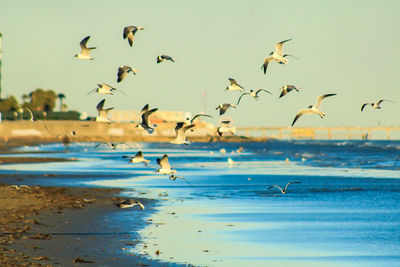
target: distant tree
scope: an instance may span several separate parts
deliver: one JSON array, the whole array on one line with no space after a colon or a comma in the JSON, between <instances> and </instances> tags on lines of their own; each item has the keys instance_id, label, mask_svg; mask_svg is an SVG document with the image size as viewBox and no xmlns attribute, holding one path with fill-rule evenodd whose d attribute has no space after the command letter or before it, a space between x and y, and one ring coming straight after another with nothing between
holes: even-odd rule
<instances>
[{"instance_id":1,"label":"distant tree","mask_svg":"<svg viewBox=\"0 0 400 267\"><path fill-rule=\"evenodd\" d=\"M30 103L26 103L23 105L34 111L42 111L49 112L53 111L57 97L57 94L52 90L48 90L46 91L40 88L39 88L29 94L30 99Z\"/></svg>"},{"instance_id":2,"label":"distant tree","mask_svg":"<svg viewBox=\"0 0 400 267\"><path fill-rule=\"evenodd\" d=\"M66 97L63 93L59 93L57 96L60 102L60 112L63 111L64 106L63 103L63 99L67 98Z\"/></svg>"},{"instance_id":3,"label":"distant tree","mask_svg":"<svg viewBox=\"0 0 400 267\"><path fill-rule=\"evenodd\" d=\"M0 100L0 112L11 111L17 111L20 106L20 105L17 100L14 96L10 96L8 97Z\"/></svg>"}]
</instances>

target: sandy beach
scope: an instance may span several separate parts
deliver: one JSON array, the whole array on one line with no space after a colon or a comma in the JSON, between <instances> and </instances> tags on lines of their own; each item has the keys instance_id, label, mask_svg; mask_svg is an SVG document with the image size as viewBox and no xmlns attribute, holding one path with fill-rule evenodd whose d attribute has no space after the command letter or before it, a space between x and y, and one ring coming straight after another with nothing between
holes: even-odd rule
<instances>
[{"instance_id":1,"label":"sandy beach","mask_svg":"<svg viewBox=\"0 0 400 267\"><path fill-rule=\"evenodd\" d=\"M103 188L83 188L27 186L21 184L23 183L34 184L34 178L16 173L12 175L0 175L0 226L1 230L0 247L0 266L78 266L83 263L105 266L160 266L158 262L151 262L137 255L122 252L136 245L138 241L135 233L124 233L121 225L116 224L107 216L115 212L129 212L135 219L138 229L149 223L145 221L139 209L134 207L122 210L113 205L123 199L118 196L122 189ZM57 161L60 159L49 159L16 157L2 157L1 163L44 162ZM145 205L147 209L151 209L152 201L142 198L139 200ZM52 177L45 173L44 177Z\"/></svg>"}]
</instances>

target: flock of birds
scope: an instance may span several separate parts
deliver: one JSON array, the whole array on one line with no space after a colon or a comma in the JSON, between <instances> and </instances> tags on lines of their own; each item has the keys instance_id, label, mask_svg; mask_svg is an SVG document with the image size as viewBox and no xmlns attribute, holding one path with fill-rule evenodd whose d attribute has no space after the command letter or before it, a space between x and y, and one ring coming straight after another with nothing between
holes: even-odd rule
<instances>
[{"instance_id":1,"label":"flock of birds","mask_svg":"<svg viewBox=\"0 0 400 267\"><path fill-rule=\"evenodd\" d=\"M273 95L269 91L261 88L247 92L235 79L229 78L230 85L224 91L237 91L241 93L236 104L228 103L222 103L216 107L221 117L224 114L231 108L237 108L244 97L249 96L257 101L262 93ZM273 62L286 65L289 62L287 58L292 57L297 59L297 57L283 52L283 45L293 39L288 39L275 44L275 50L271 52L265 58L261 68L262 72L266 75L268 66ZM169 143L176 144L187 144L191 143L186 139L186 132L189 130L193 131L195 124L195 120L201 116L208 117L212 116L205 114L196 114L193 118L177 122L175 128L176 138ZM329 93L318 96L314 105L299 110L295 116L291 125L292 127L302 115L316 114L323 118L326 114L320 109L323 99L337 95L334 93ZM159 108L150 108L147 103L142 109L140 113L141 121L136 127L145 130L148 134L152 134L157 125L153 124L149 118ZM171 180L182 178L189 184L185 178L176 175L176 170L171 168L168 159L168 155L164 154L162 158L157 158L157 163L159 167L156 172L161 174L168 175ZM80 43L81 52L75 55L76 58L83 60L94 60L89 53L97 47L88 47L88 42L91 36L86 36ZM125 94L124 92L106 83L100 83L98 87L90 91L88 95L94 92L103 95L114 95L117 91ZM96 107L98 114L95 121L111 123L107 116L108 112L114 107L105 108L105 98L98 103ZM123 39L127 39L128 43L132 48L135 38L135 34L139 31L144 29L144 27L128 26L123 29ZM130 72L135 76L139 71L129 66L120 66L117 72L117 83L122 82ZM225 133L236 134L236 127L230 125L232 121L224 120L216 130L217 134L221 136ZM140 151L134 156L127 156L130 163L143 163L147 166L150 161L144 158L142 151ZM286 85L281 87L280 98L293 91L299 92L301 88L294 85ZM160 55L155 58L157 64L167 61L175 62L174 58L167 55ZM380 109L380 106L383 101L393 101L382 99L374 103L364 103L361 108L362 112L368 104L375 109ZM285 190L276 185L269 188L276 187L280 189L282 193L286 193L287 187L291 184L300 182L291 182L286 185ZM140 205L136 203L123 203L119 206ZM118 144L112 144L111 148L115 149Z\"/></svg>"}]
</instances>

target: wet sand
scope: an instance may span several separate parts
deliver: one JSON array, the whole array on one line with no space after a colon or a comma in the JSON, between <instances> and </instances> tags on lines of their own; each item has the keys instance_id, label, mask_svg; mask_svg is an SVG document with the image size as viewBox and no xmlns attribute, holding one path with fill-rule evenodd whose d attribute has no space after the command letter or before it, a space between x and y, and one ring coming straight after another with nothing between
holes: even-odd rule
<instances>
[{"instance_id":1,"label":"wet sand","mask_svg":"<svg viewBox=\"0 0 400 267\"><path fill-rule=\"evenodd\" d=\"M141 210L136 207L125 209L119 209L113 204L121 200L118 195L123 189L97 188L43 187L35 186L15 186L22 183L34 184L34 177L17 174L0 176L0 234L0 266L78 266L85 263L95 266L168 266L168 264L148 260L142 256L126 253L139 242L136 232L123 232L124 226L113 222L112 215L118 212L128 212L133 219L138 230L150 222L146 221ZM154 201L141 198L139 199L145 206L147 212L151 211ZM23 162L23 158L14 158L14 164ZM12 163L13 159L9 159L9 163Z\"/></svg>"}]
</instances>

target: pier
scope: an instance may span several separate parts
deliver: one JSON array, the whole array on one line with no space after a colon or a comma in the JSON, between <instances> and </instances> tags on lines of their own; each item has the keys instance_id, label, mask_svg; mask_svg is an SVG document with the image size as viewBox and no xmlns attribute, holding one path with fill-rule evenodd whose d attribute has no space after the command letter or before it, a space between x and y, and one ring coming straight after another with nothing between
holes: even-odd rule
<instances>
[{"instance_id":1,"label":"pier","mask_svg":"<svg viewBox=\"0 0 400 267\"><path fill-rule=\"evenodd\" d=\"M265 138L286 139L307 139L342 140L368 140L372 139L377 140L396 140L400 139L400 127L394 127L377 126L375 127L238 127L237 130L239 135L243 135L247 137L254 137L256 136Z\"/></svg>"}]
</instances>

